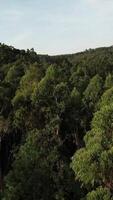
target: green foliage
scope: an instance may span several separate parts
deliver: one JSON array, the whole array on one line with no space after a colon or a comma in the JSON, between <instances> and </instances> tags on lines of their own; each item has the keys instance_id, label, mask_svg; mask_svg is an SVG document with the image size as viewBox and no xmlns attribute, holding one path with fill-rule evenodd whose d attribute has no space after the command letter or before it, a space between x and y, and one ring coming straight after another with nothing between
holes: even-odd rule
<instances>
[{"instance_id":1,"label":"green foliage","mask_svg":"<svg viewBox=\"0 0 113 200\"><path fill-rule=\"evenodd\" d=\"M75 187L74 180L74 179L70 177L71 172L70 174L68 167L64 165L64 162L60 157L58 149L59 143L58 139L54 137L52 137L50 130L47 130L47 129L40 132L35 130L31 133L27 139L26 143L22 146L21 146L20 150L16 156L16 160L13 165L13 169L8 175L6 180L5 199L12 200L16 198L17 200L21 199L22 200L27 199L31 200L32 199L46 199L44 200L55 199L68 199L71 194L73 195ZM71 188L70 186L70 180L72 184Z\"/></svg>"},{"instance_id":2,"label":"green foliage","mask_svg":"<svg viewBox=\"0 0 113 200\"><path fill-rule=\"evenodd\" d=\"M87 106L88 103L88 105L91 109L94 108L95 105L99 99L100 96L102 92L102 79L99 75L95 75L90 81L85 91L84 92L84 101Z\"/></svg>"},{"instance_id":3,"label":"green foliage","mask_svg":"<svg viewBox=\"0 0 113 200\"><path fill-rule=\"evenodd\" d=\"M112 200L113 198L112 199L110 191L106 188L104 188L100 187L95 190L97 191L93 191L87 194L89 195L86 196L86 200Z\"/></svg>"},{"instance_id":4,"label":"green foliage","mask_svg":"<svg viewBox=\"0 0 113 200\"><path fill-rule=\"evenodd\" d=\"M14 128L23 129L24 129L25 123L25 118L27 118L27 113L26 108L21 107L17 110L16 111L14 115L14 117L13 124L12 124Z\"/></svg>"},{"instance_id":5,"label":"green foliage","mask_svg":"<svg viewBox=\"0 0 113 200\"><path fill-rule=\"evenodd\" d=\"M80 69L78 65L78 70L73 72L70 78L71 83L72 81L73 86L77 88L77 90L80 90L78 91L83 92L87 86L89 78L88 76L83 73L85 72L81 70L81 67Z\"/></svg>"},{"instance_id":6,"label":"green foliage","mask_svg":"<svg viewBox=\"0 0 113 200\"><path fill-rule=\"evenodd\" d=\"M113 101L113 87L111 87L111 88L105 91L101 97L98 103L98 107L102 107L106 105L111 104Z\"/></svg>"},{"instance_id":7,"label":"green foliage","mask_svg":"<svg viewBox=\"0 0 113 200\"><path fill-rule=\"evenodd\" d=\"M105 84L105 88L108 89L112 87L113 87L113 75L112 74L108 74L107 78L106 76Z\"/></svg>"},{"instance_id":8,"label":"green foliage","mask_svg":"<svg viewBox=\"0 0 113 200\"><path fill-rule=\"evenodd\" d=\"M66 200L78 200L82 199L91 200L113 200L113 106L113 47L106 48L92 49L77 54L57 56L37 55L34 49L25 51L16 49L0 43L0 127L1 147L0 151L1 159L1 164L0 168L2 176L1 186L4 183L2 187L2 199L5 200Z\"/></svg>"},{"instance_id":9,"label":"green foliage","mask_svg":"<svg viewBox=\"0 0 113 200\"><path fill-rule=\"evenodd\" d=\"M76 176L76 178L83 182L87 187L94 187L97 185L103 185L111 190L112 186L112 182L113 176L112 178L113 154L113 141L112 132L113 126L112 128L113 122L113 104L108 105L104 106L101 109L95 113L92 123L92 129L86 135L84 139L85 141L85 148L80 149L79 151L75 153L72 163L72 167L75 172ZM93 193L90 194L88 198L94 198L90 195L93 195Z\"/></svg>"},{"instance_id":10,"label":"green foliage","mask_svg":"<svg viewBox=\"0 0 113 200\"><path fill-rule=\"evenodd\" d=\"M21 63L20 65L18 64L16 64L10 67L10 69L9 69L7 74L5 78L5 81L13 84L16 86L20 80L21 77L24 73L24 66L21 66L25 64Z\"/></svg>"}]
</instances>

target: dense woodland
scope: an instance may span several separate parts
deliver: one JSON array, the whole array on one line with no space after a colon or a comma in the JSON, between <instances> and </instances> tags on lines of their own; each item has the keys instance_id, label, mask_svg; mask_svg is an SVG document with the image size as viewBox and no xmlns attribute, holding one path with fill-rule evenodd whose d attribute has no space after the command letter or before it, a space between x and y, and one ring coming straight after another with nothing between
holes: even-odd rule
<instances>
[{"instance_id":1,"label":"dense woodland","mask_svg":"<svg viewBox=\"0 0 113 200\"><path fill-rule=\"evenodd\" d=\"M38 55L33 49L29 50L19 50L7 45L0 44L0 190L1 200L81 200L113 200L113 47L105 48L92 49L76 54L56 56Z\"/></svg>"}]
</instances>

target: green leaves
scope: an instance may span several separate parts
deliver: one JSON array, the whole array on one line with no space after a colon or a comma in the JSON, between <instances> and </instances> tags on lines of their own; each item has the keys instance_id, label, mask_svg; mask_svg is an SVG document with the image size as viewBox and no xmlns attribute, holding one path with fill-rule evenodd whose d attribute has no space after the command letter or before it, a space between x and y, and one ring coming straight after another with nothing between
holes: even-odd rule
<instances>
[{"instance_id":1,"label":"green leaves","mask_svg":"<svg viewBox=\"0 0 113 200\"><path fill-rule=\"evenodd\" d=\"M87 187L93 187L95 188L97 184L98 186L99 184L100 188L90 193L86 196L86 199L90 200L95 199L106 199L110 200L111 199L111 195L110 190L112 187L112 181L113 177L112 173L113 167L113 153L112 155L113 149L112 147L113 145L113 104L111 98L109 98L109 95L111 91L107 91L102 97L102 100L100 104L100 110L95 113L93 118L91 127L91 131L88 132L84 138L85 142L85 148L78 150L75 154L72 160L72 169L74 170L76 178L83 182ZM108 189L104 190L101 186L102 185ZM107 104L110 100L111 104Z\"/></svg>"},{"instance_id":2,"label":"green leaves","mask_svg":"<svg viewBox=\"0 0 113 200\"><path fill-rule=\"evenodd\" d=\"M113 180L113 87L113 47L86 51L78 54L59 56L38 55L32 50L22 51L0 44L0 133L4 138L1 142L2 146L3 176L6 174L4 196L4 200L38 200L78 200L82 197L87 200L112 200ZM12 151L14 146L18 151L14 157ZM71 168L70 169L71 156L72 158Z\"/></svg>"},{"instance_id":3,"label":"green leaves","mask_svg":"<svg viewBox=\"0 0 113 200\"><path fill-rule=\"evenodd\" d=\"M87 194L86 199L87 200L112 200L113 198L112 199L111 194L109 190L109 189L101 187L98 187L96 190L91 192Z\"/></svg>"},{"instance_id":4,"label":"green leaves","mask_svg":"<svg viewBox=\"0 0 113 200\"><path fill-rule=\"evenodd\" d=\"M105 83L105 88L108 89L112 87L113 87L113 76L110 72L106 78Z\"/></svg>"},{"instance_id":5,"label":"green leaves","mask_svg":"<svg viewBox=\"0 0 113 200\"><path fill-rule=\"evenodd\" d=\"M100 96L102 92L102 78L98 75L96 75L91 79L89 84L84 92L84 101L87 106L88 103L89 108L93 109L98 101Z\"/></svg>"},{"instance_id":6,"label":"green leaves","mask_svg":"<svg viewBox=\"0 0 113 200\"><path fill-rule=\"evenodd\" d=\"M25 144L21 147L17 155L13 165L13 169L9 174L7 177L6 181L5 196L6 200L12 200L16 198L22 200L27 199L31 200L32 199L44 199L46 200L53 199L53 200L65 198L68 199L68 193L72 194L71 193L74 188L75 190L75 186L74 186L67 188L67 184L70 185L70 180L72 182L70 173L68 172L69 168L65 165L63 160L60 157L58 149L59 143L57 136L52 136L52 134L51 130L46 128L46 130L39 131L35 130L30 133L27 139ZM64 185L64 188L60 186ZM66 180L66 184L65 183Z\"/></svg>"}]
</instances>

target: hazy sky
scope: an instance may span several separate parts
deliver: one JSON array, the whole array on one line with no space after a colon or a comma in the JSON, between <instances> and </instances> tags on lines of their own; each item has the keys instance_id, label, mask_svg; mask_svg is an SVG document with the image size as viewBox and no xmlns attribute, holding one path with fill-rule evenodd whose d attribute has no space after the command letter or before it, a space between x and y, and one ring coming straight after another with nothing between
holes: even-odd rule
<instances>
[{"instance_id":1,"label":"hazy sky","mask_svg":"<svg viewBox=\"0 0 113 200\"><path fill-rule=\"evenodd\" d=\"M34 48L38 53L55 54L73 53L79 51L100 46L109 46L113 45L113 0L0 0L0 42L2 42L13 46L17 48L25 49L34 47Z\"/></svg>"}]
</instances>

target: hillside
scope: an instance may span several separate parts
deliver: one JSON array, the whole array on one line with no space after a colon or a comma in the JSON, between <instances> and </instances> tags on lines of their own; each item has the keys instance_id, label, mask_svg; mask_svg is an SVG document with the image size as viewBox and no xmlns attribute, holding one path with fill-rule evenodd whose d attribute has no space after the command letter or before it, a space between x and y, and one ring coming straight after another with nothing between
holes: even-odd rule
<instances>
[{"instance_id":1,"label":"hillside","mask_svg":"<svg viewBox=\"0 0 113 200\"><path fill-rule=\"evenodd\" d=\"M76 54L55 56L43 55L37 54L33 49L25 51L16 49L13 47L2 44L0 44L0 173L0 180L1 196L2 200L78 200L82 199L87 200L113 200L113 108L113 47L105 47L96 49L92 49Z\"/></svg>"}]
</instances>

